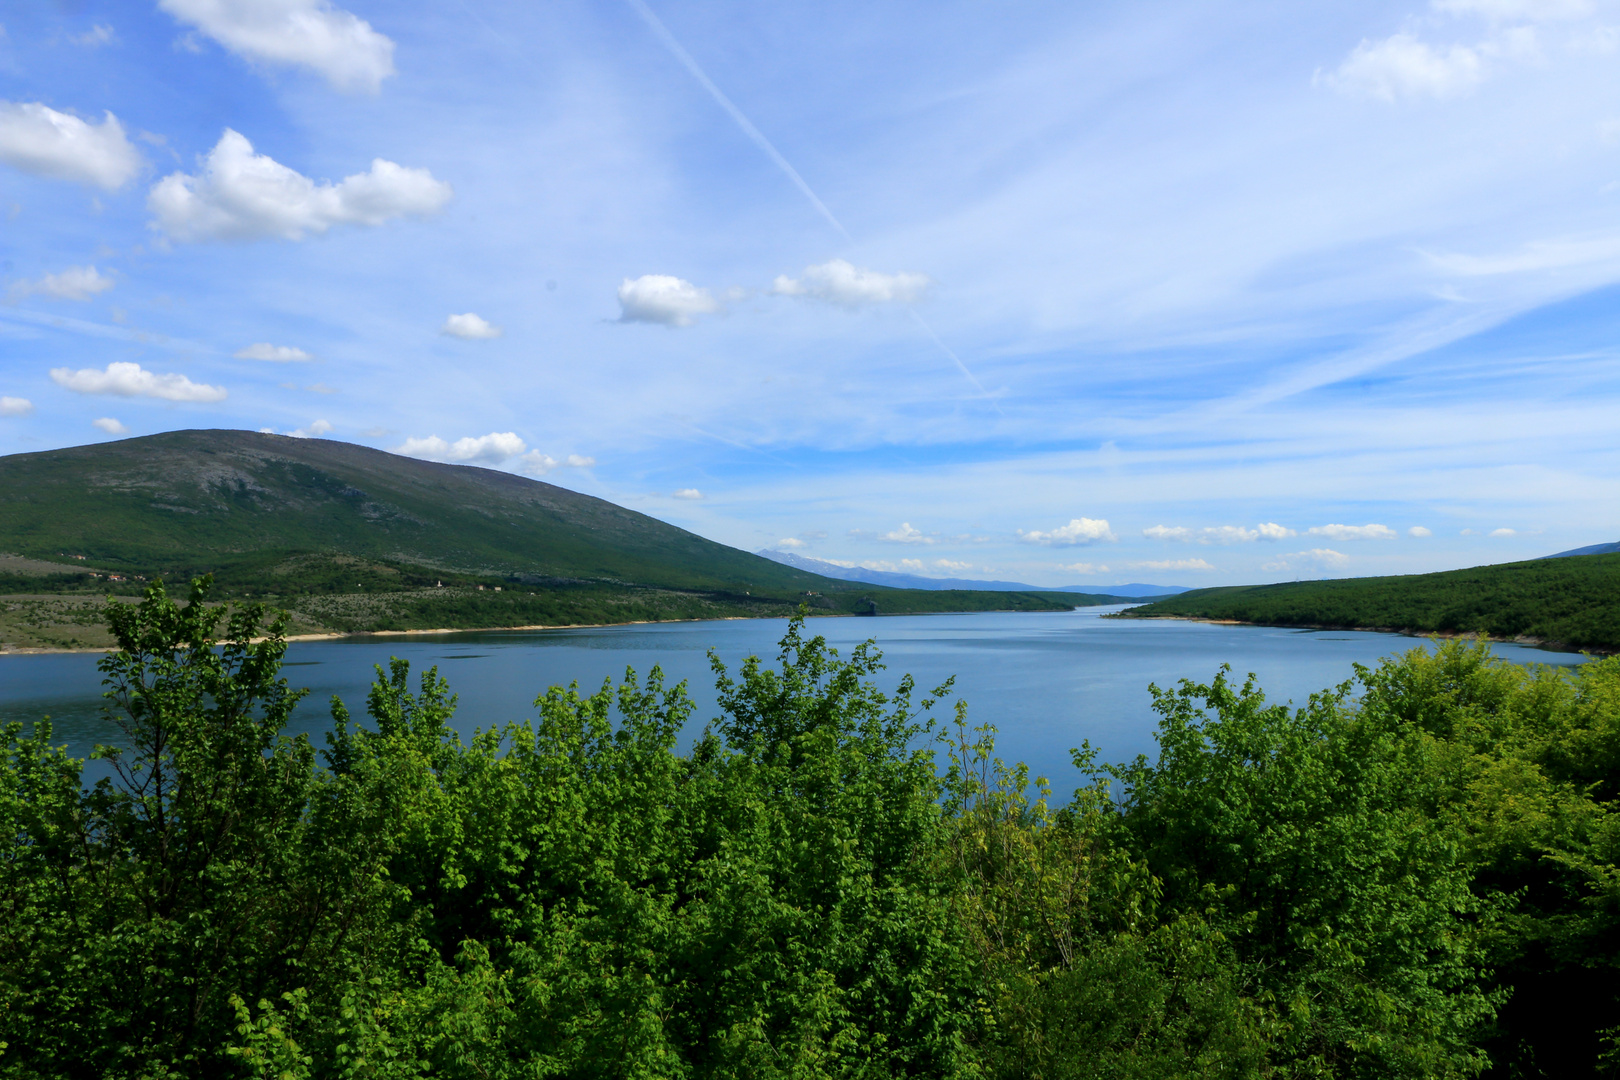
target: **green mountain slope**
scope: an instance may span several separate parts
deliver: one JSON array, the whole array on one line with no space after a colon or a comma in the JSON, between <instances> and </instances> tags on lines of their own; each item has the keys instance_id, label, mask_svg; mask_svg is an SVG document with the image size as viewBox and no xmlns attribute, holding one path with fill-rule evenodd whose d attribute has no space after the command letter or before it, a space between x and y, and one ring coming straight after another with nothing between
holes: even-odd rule
<instances>
[{"instance_id":1,"label":"green mountain slope","mask_svg":"<svg viewBox=\"0 0 1620 1080\"><path fill-rule=\"evenodd\" d=\"M829 579L734 549L604 500L495 470L420 461L346 443L237 431L177 432L55 451L0 457L0 593L41 597L0 611L0 645L94 645L93 595L138 590L141 579L215 574L218 598L260 597L293 612L297 631L350 631L564 624L786 614L803 601L822 613L862 614L994 610L1065 610L1077 604L1114 602L1117 598L1061 594L906 590Z\"/></svg>"},{"instance_id":2,"label":"green mountain slope","mask_svg":"<svg viewBox=\"0 0 1620 1080\"><path fill-rule=\"evenodd\" d=\"M1196 590L1129 610L1127 617L1181 617L1225 619L1269 625L1385 629L1425 633L1484 633L1497 638L1521 638L1607 651L1620 649L1620 555L1590 555L1504 564L1421 575L1359 578Z\"/></svg>"},{"instance_id":3,"label":"green mountain slope","mask_svg":"<svg viewBox=\"0 0 1620 1080\"><path fill-rule=\"evenodd\" d=\"M726 546L597 498L495 470L420 461L346 443L238 431L180 431L110 443L0 458L0 549L47 560L83 554L86 562L134 572L188 572L260 561L266 553L330 551L450 571L623 582L691 588L812 588L823 579Z\"/></svg>"}]
</instances>

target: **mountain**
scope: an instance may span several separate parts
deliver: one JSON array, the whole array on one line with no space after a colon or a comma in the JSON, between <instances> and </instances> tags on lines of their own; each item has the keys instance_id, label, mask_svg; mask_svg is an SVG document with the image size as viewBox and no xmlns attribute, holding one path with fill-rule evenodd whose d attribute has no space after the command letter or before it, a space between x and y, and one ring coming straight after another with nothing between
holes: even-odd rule
<instances>
[{"instance_id":1,"label":"mountain","mask_svg":"<svg viewBox=\"0 0 1620 1080\"><path fill-rule=\"evenodd\" d=\"M1542 557L1548 559L1592 555L1620 553L1620 542L1613 543L1597 544L1570 550Z\"/></svg>"},{"instance_id":2,"label":"mountain","mask_svg":"<svg viewBox=\"0 0 1620 1080\"><path fill-rule=\"evenodd\" d=\"M1043 587L1008 581L936 578L919 575L844 566L818 559L772 549L761 549L755 554L781 564L832 578L869 583L892 588L935 590L965 589L970 590L1052 592L1076 593L1092 596L1101 595L1125 599L1174 594L1188 591L1182 587L1135 584L1112 586L1079 586Z\"/></svg>"},{"instance_id":3,"label":"mountain","mask_svg":"<svg viewBox=\"0 0 1620 1080\"><path fill-rule=\"evenodd\" d=\"M1550 558L1419 575L1338 579L1195 590L1126 611L1124 616L1220 619L1266 625L1389 630L1423 633L1483 633L1493 637L1620 652L1620 553L1567 558Z\"/></svg>"},{"instance_id":4,"label":"mountain","mask_svg":"<svg viewBox=\"0 0 1620 1080\"><path fill-rule=\"evenodd\" d=\"M195 429L46 452L0 457L0 551L51 560L78 555L107 568L171 573L210 569L288 552L333 551L438 570L506 576L628 582L671 587L813 589L819 580L594 497L491 469L426 462L347 443L241 431Z\"/></svg>"},{"instance_id":5,"label":"mountain","mask_svg":"<svg viewBox=\"0 0 1620 1080\"><path fill-rule=\"evenodd\" d=\"M0 647L104 647L99 606L106 593L130 595L159 575L173 582L211 572L217 599L262 598L289 612L298 633L591 624L724 617L783 616L804 603L823 615L999 610L1056 611L1071 609L1078 598L1031 591L876 590L871 584L828 578L735 549L590 495L495 470L421 461L346 443L241 431L206 430L177 432L52 451L0 457L0 593L33 599L0 605Z\"/></svg>"}]
</instances>

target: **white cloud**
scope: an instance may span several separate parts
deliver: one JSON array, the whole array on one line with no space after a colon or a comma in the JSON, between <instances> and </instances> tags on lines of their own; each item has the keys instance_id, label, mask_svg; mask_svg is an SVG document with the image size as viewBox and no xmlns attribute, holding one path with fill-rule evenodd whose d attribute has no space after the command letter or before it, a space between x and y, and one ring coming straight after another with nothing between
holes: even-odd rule
<instances>
[{"instance_id":1,"label":"white cloud","mask_svg":"<svg viewBox=\"0 0 1620 1080\"><path fill-rule=\"evenodd\" d=\"M616 292L621 308L620 322L640 322L655 323L673 327L691 326L696 316L720 312L723 308L720 302L706 290L680 278L668 275L649 274L633 279L625 278Z\"/></svg>"},{"instance_id":2,"label":"white cloud","mask_svg":"<svg viewBox=\"0 0 1620 1080\"><path fill-rule=\"evenodd\" d=\"M1111 532L1107 519L1093 519L1082 517L1073 519L1066 525L1050 531L1016 531L1023 542L1052 546L1066 546L1085 545L1103 541L1116 541L1116 536Z\"/></svg>"},{"instance_id":3,"label":"white cloud","mask_svg":"<svg viewBox=\"0 0 1620 1080\"><path fill-rule=\"evenodd\" d=\"M909 544L920 544L929 545L935 542L934 538L916 529L908 522L903 522L898 529L882 534L879 539L889 542Z\"/></svg>"},{"instance_id":4,"label":"white cloud","mask_svg":"<svg viewBox=\"0 0 1620 1080\"><path fill-rule=\"evenodd\" d=\"M440 329L441 334L469 340L491 339L500 337L503 332L501 328L494 326L476 314L470 312L463 314L455 314L448 316Z\"/></svg>"},{"instance_id":5,"label":"white cloud","mask_svg":"<svg viewBox=\"0 0 1620 1080\"><path fill-rule=\"evenodd\" d=\"M1415 538L1425 538L1433 536L1432 532L1429 528L1421 526L1413 526L1408 529L1408 535Z\"/></svg>"},{"instance_id":6,"label":"white cloud","mask_svg":"<svg viewBox=\"0 0 1620 1080\"><path fill-rule=\"evenodd\" d=\"M795 550L802 549L807 546L804 541L794 537L786 537L777 541L776 547L779 549Z\"/></svg>"},{"instance_id":7,"label":"white cloud","mask_svg":"<svg viewBox=\"0 0 1620 1080\"><path fill-rule=\"evenodd\" d=\"M674 498L685 500L699 500L703 498L702 492L695 488L687 488L678 490L673 493Z\"/></svg>"},{"instance_id":8,"label":"white cloud","mask_svg":"<svg viewBox=\"0 0 1620 1080\"><path fill-rule=\"evenodd\" d=\"M336 89L377 92L383 79L394 74L393 41L373 29L366 21L323 0L160 0L159 7L185 24L191 25L235 54L251 60L309 67L324 76Z\"/></svg>"},{"instance_id":9,"label":"white cloud","mask_svg":"<svg viewBox=\"0 0 1620 1080\"><path fill-rule=\"evenodd\" d=\"M1270 571L1283 571L1297 568L1301 562L1318 566L1343 567L1349 563L1349 557L1332 549L1314 548L1307 551L1296 552L1284 556L1277 561L1266 564L1261 568Z\"/></svg>"},{"instance_id":10,"label":"white cloud","mask_svg":"<svg viewBox=\"0 0 1620 1080\"><path fill-rule=\"evenodd\" d=\"M1399 33L1381 41L1362 40L1334 73L1319 77L1321 81L1343 93L1377 98L1392 102L1400 98L1427 96L1442 98L1465 94L1480 82L1484 74L1484 65L1479 49L1455 44L1444 50L1437 50L1409 34Z\"/></svg>"},{"instance_id":11,"label":"white cloud","mask_svg":"<svg viewBox=\"0 0 1620 1080\"><path fill-rule=\"evenodd\" d=\"M1511 537L1517 535L1517 530L1510 528L1503 527L1492 530L1488 535L1491 537L1500 538Z\"/></svg>"},{"instance_id":12,"label":"white cloud","mask_svg":"<svg viewBox=\"0 0 1620 1080\"><path fill-rule=\"evenodd\" d=\"M1195 531L1184 527L1170 527L1158 525L1143 530L1143 535L1150 539L1169 541L1194 542L1205 545L1226 545L1264 540L1270 541L1295 536L1294 531L1274 523L1263 523L1253 530L1239 526L1226 526L1206 527Z\"/></svg>"},{"instance_id":13,"label":"white cloud","mask_svg":"<svg viewBox=\"0 0 1620 1080\"><path fill-rule=\"evenodd\" d=\"M1129 568L1170 571L1212 571L1216 568L1200 557L1191 559L1140 561L1126 564Z\"/></svg>"},{"instance_id":14,"label":"white cloud","mask_svg":"<svg viewBox=\"0 0 1620 1080\"><path fill-rule=\"evenodd\" d=\"M565 459L565 464L571 467L580 468L587 468L595 466L597 463L595 457L576 454L568 454Z\"/></svg>"},{"instance_id":15,"label":"white cloud","mask_svg":"<svg viewBox=\"0 0 1620 1080\"><path fill-rule=\"evenodd\" d=\"M464 437L452 443L437 436L422 438L408 438L392 452L406 456L459 463L474 462L492 464L499 464L513 457L524 454L527 448L523 440L514 433L505 432L476 437Z\"/></svg>"},{"instance_id":16,"label":"white cloud","mask_svg":"<svg viewBox=\"0 0 1620 1080\"><path fill-rule=\"evenodd\" d=\"M22 416L31 414L34 410L34 406L32 402L25 398L6 396L0 396L0 416Z\"/></svg>"},{"instance_id":17,"label":"white cloud","mask_svg":"<svg viewBox=\"0 0 1620 1080\"><path fill-rule=\"evenodd\" d=\"M413 169L375 158L369 172L352 175L337 183L317 183L265 155L255 154L248 139L229 128L202 162L199 174L172 173L155 184L148 197L148 207L157 219L155 225L172 239L183 241L252 239L270 237L300 240L306 232L321 234L337 224L377 225L402 216L426 216L439 211L452 196L451 185L435 179L427 169Z\"/></svg>"},{"instance_id":18,"label":"white cloud","mask_svg":"<svg viewBox=\"0 0 1620 1080\"><path fill-rule=\"evenodd\" d=\"M1371 524L1360 526L1337 524L1329 524L1323 526L1313 527L1306 531L1309 535L1326 537L1333 540L1345 541L1350 540L1391 540L1396 538L1395 531L1381 524Z\"/></svg>"},{"instance_id":19,"label":"white cloud","mask_svg":"<svg viewBox=\"0 0 1620 1080\"><path fill-rule=\"evenodd\" d=\"M232 355L238 359L283 363L312 361L314 357L303 349L290 346L279 346L263 342L251 344L237 351Z\"/></svg>"},{"instance_id":20,"label":"white cloud","mask_svg":"<svg viewBox=\"0 0 1620 1080\"><path fill-rule=\"evenodd\" d=\"M559 464L555 458L536 450L523 454L519 459L518 466L521 471L534 476L542 476L557 468Z\"/></svg>"},{"instance_id":21,"label":"white cloud","mask_svg":"<svg viewBox=\"0 0 1620 1080\"><path fill-rule=\"evenodd\" d=\"M92 420L92 426L110 435L127 435L130 429L116 418L104 417Z\"/></svg>"},{"instance_id":22,"label":"white cloud","mask_svg":"<svg viewBox=\"0 0 1620 1080\"><path fill-rule=\"evenodd\" d=\"M95 48L112 42L115 38L114 29L108 24L94 24L89 31L76 35L69 35L68 40L74 44L90 48Z\"/></svg>"},{"instance_id":23,"label":"white cloud","mask_svg":"<svg viewBox=\"0 0 1620 1080\"><path fill-rule=\"evenodd\" d=\"M844 259L833 259L825 263L806 267L801 279L777 276L771 290L776 295L814 298L849 308L888 303L912 304L924 299L933 281L927 275L909 272L889 274L858 268Z\"/></svg>"},{"instance_id":24,"label":"white cloud","mask_svg":"<svg viewBox=\"0 0 1620 1080\"><path fill-rule=\"evenodd\" d=\"M1086 575L1110 572L1108 565L1077 562L1070 564L1063 564L1056 567L1060 570Z\"/></svg>"},{"instance_id":25,"label":"white cloud","mask_svg":"<svg viewBox=\"0 0 1620 1080\"><path fill-rule=\"evenodd\" d=\"M15 103L0 101L0 162L34 175L76 181L114 191L129 181L142 167L143 159L126 137L119 121L108 111L100 124L93 124L38 103Z\"/></svg>"},{"instance_id":26,"label":"white cloud","mask_svg":"<svg viewBox=\"0 0 1620 1080\"><path fill-rule=\"evenodd\" d=\"M82 267L68 267L58 274L46 273L36 281L20 281L13 284L10 291L13 297L40 295L52 298L85 301L114 287L115 279L101 274L94 265Z\"/></svg>"},{"instance_id":27,"label":"white cloud","mask_svg":"<svg viewBox=\"0 0 1620 1080\"><path fill-rule=\"evenodd\" d=\"M50 371L51 378L60 385L75 392L129 397L142 396L182 402L218 402L228 397L224 387L195 383L178 373L159 374L145 370L136 362L112 362L105 370L56 368Z\"/></svg>"},{"instance_id":28,"label":"white cloud","mask_svg":"<svg viewBox=\"0 0 1620 1080\"><path fill-rule=\"evenodd\" d=\"M318 438L324 436L333 430L333 425L324 419L317 419L305 428L295 430L288 433L291 437L300 438Z\"/></svg>"},{"instance_id":29,"label":"white cloud","mask_svg":"<svg viewBox=\"0 0 1620 1080\"><path fill-rule=\"evenodd\" d=\"M973 569L973 564L965 562L940 558L933 561L934 568L950 571L954 573L962 573Z\"/></svg>"}]
</instances>

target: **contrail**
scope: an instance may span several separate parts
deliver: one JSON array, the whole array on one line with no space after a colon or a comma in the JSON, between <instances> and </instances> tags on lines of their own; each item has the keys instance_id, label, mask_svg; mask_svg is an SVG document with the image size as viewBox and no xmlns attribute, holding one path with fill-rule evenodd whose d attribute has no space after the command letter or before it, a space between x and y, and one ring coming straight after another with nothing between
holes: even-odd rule
<instances>
[{"instance_id":1,"label":"contrail","mask_svg":"<svg viewBox=\"0 0 1620 1080\"><path fill-rule=\"evenodd\" d=\"M850 233L815 193L798 172L727 96L722 92L672 34L665 25L643 0L627 0L671 53L679 60L708 93L732 118L746 135L783 171L826 221L847 240L854 242Z\"/></svg>"},{"instance_id":2,"label":"contrail","mask_svg":"<svg viewBox=\"0 0 1620 1080\"><path fill-rule=\"evenodd\" d=\"M826 221L848 242L854 243L854 238L791 164L707 75L698 63L684 48L644 0L625 0L638 13L670 52L734 121L748 138L777 165ZM913 320L953 363L979 393L988 400L998 413L1002 412L999 405L961 360L939 337L925 320L916 311L909 311Z\"/></svg>"}]
</instances>

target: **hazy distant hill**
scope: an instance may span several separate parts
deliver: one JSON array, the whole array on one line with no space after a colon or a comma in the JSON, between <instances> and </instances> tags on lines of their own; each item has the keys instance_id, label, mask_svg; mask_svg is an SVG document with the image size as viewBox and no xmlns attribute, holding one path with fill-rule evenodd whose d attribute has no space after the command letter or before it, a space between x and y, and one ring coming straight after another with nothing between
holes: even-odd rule
<instances>
[{"instance_id":1,"label":"hazy distant hill","mask_svg":"<svg viewBox=\"0 0 1620 1080\"><path fill-rule=\"evenodd\" d=\"M919 575L843 566L822 560L772 549L762 549L755 554L779 563L828 577L869 583L894 588L938 590L959 589L1002 591L1028 591L1073 593L1131 598L1177 594L1188 590L1182 587L1153 585L1138 583L1110 586L1081 586L1043 587L1014 582L930 577Z\"/></svg>"},{"instance_id":2,"label":"hazy distant hill","mask_svg":"<svg viewBox=\"0 0 1620 1080\"><path fill-rule=\"evenodd\" d=\"M1620 553L1551 558L1418 575L1339 579L1195 590L1126 611L1129 617L1186 617L1234 620L1268 625L1384 629L1420 632L1464 633L1483 632L1493 637L1532 639L1581 648L1620 650Z\"/></svg>"},{"instance_id":3,"label":"hazy distant hill","mask_svg":"<svg viewBox=\"0 0 1620 1080\"><path fill-rule=\"evenodd\" d=\"M1620 542L1597 544L1544 556L1541 558L1563 558L1577 556L1620 553Z\"/></svg>"}]
</instances>

